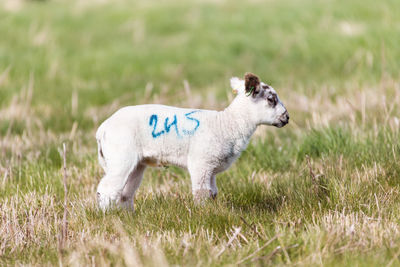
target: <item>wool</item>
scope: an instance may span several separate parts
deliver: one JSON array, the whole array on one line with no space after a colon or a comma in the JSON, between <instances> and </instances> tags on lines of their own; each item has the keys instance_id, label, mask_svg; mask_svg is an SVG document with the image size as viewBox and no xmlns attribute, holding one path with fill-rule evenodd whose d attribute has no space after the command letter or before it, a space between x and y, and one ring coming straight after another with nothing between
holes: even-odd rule
<instances>
[{"instance_id":1,"label":"wool","mask_svg":"<svg viewBox=\"0 0 400 267\"><path fill-rule=\"evenodd\" d=\"M149 166L157 166L174 165L187 169L191 176L192 192L196 200L200 201L206 197L215 198L218 192L216 184L216 175L230 167L247 146L252 135L260 124L282 127L288 123L289 117L287 110L279 99L274 89L259 81L258 77L253 74L246 74L245 81L236 77L231 79L231 86L237 95L228 107L222 111L180 108L162 105L147 104L122 108L101 124L96 133L99 162L105 173L98 186L97 193L100 208L104 210L116 206L133 209L133 197L142 180L145 169ZM257 90L253 90L250 97L246 94L247 86L255 86ZM277 103L272 106L269 99L272 95L276 96Z\"/></svg>"}]
</instances>

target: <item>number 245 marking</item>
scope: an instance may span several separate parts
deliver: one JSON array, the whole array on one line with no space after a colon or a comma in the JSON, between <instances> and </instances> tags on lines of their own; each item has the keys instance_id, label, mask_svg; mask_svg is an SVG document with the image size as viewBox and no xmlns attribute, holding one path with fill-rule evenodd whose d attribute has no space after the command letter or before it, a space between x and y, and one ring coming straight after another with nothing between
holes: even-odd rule
<instances>
[{"instance_id":1,"label":"number 245 marking","mask_svg":"<svg viewBox=\"0 0 400 267\"><path fill-rule=\"evenodd\" d=\"M164 122L164 130L162 130L158 132L156 130L158 121L158 117L156 114L152 114L149 121L149 126L153 126L153 129L152 134L153 138L156 138L166 133L169 133L173 126L178 137L182 137L179 131L178 127L178 123L177 116L175 115L173 116L173 120L170 124L169 122L169 118L167 117ZM184 129L182 129L182 133L185 135L189 135L189 136L194 134L200 125L200 121L198 119L191 117L192 114L197 112L199 111L191 111L193 112L186 113L185 116L186 119L194 122L195 124L194 128L190 130Z\"/></svg>"}]
</instances>

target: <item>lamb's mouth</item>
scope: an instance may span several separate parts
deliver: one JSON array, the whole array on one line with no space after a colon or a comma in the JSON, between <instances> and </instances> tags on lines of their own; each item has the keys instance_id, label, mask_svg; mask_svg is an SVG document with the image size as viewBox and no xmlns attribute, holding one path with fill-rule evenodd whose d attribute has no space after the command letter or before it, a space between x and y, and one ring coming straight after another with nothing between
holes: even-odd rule
<instances>
[{"instance_id":1,"label":"lamb's mouth","mask_svg":"<svg viewBox=\"0 0 400 267\"><path fill-rule=\"evenodd\" d=\"M285 121L283 120L281 120L277 123L276 123L272 125L278 128L281 128L285 126L287 123L288 125L289 120L285 120Z\"/></svg>"}]
</instances>

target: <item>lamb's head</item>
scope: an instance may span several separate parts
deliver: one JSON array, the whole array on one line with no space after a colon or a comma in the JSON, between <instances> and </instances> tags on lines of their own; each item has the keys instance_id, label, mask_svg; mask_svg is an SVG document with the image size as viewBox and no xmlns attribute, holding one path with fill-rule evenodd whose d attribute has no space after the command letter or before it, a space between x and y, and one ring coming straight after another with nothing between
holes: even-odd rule
<instances>
[{"instance_id":1,"label":"lamb's head","mask_svg":"<svg viewBox=\"0 0 400 267\"><path fill-rule=\"evenodd\" d=\"M256 120L257 124L261 124L272 125L280 128L286 125L289 121L289 115L285 107L279 98L275 90L270 86L265 83L261 82L257 76L251 73L246 73L244 80L235 77L231 79L231 87L237 94L243 105L246 105L247 110L252 114L248 114Z\"/></svg>"}]
</instances>

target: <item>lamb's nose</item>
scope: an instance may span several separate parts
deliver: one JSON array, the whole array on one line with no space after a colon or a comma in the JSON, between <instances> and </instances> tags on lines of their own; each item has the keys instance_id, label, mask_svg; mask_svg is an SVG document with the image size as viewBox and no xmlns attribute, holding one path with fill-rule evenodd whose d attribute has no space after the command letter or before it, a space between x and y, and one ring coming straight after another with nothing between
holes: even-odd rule
<instances>
[{"instance_id":1,"label":"lamb's nose","mask_svg":"<svg viewBox=\"0 0 400 267\"><path fill-rule=\"evenodd\" d=\"M283 122L283 125L285 125L289 123L289 115L287 111L286 111L280 116L280 120L282 124Z\"/></svg>"},{"instance_id":2,"label":"lamb's nose","mask_svg":"<svg viewBox=\"0 0 400 267\"><path fill-rule=\"evenodd\" d=\"M289 121L289 114L286 110L285 113L283 113L281 117L283 119L281 120L288 121Z\"/></svg>"}]
</instances>

